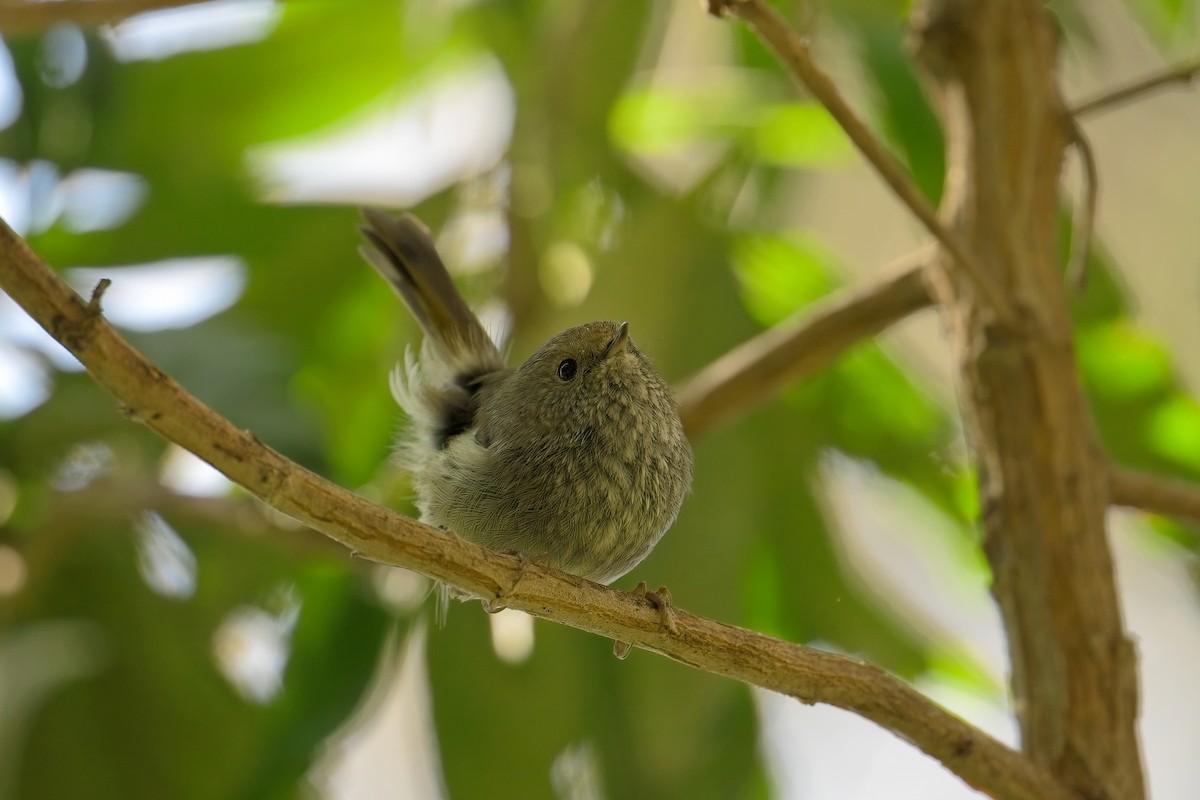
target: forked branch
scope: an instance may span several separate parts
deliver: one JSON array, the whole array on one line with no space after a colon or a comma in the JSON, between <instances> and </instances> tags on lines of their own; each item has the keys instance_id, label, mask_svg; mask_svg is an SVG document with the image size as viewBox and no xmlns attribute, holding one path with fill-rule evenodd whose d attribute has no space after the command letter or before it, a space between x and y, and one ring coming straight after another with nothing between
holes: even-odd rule
<instances>
[{"instance_id":1,"label":"forked branch","mask_svg":"<svg viewBox=\"0 0 1200 800\"><path fill-rule=\"evenodd\" d=\"M215 413L133 349L105 320L99 310L81 299L6 226L0 223L0 287L82 362L98 383L120 400L127 415L207 461L236 483L277 510L325 534L368 559L411 569L480 597L491 598L511 588L519 558L491 552L369 502L300 467ZM661 614L644 599L531 563L505 602L508 607L657 652L682 663L788 695L806 703L826 703L859 713L923 749L976 789L1005 800L1069 800L1070 795L1048 775L1019 754L945 710L884 670L852 658L816 650L676 610L674 632L661 628Z\"/></svg>"},{"instance_id":2,"label":"forked branch","mask_svg":"<svg viewBox=\"0 0 1200 800\"><path fill-rule=\"evenodd\" d=\"M999 318L1009 320L1013 314L1009 305L975 253L965 246L962 239L940 221L936 211L921 193L903 168L855 113L830 78L814 63L806 40L788 25L775 9L762 0L708 0L708 12L715 16L736 16L751 26L776 54L790 72L826 109L893 192L942 246L965 277Z\"/></svg>"}]
</instances>

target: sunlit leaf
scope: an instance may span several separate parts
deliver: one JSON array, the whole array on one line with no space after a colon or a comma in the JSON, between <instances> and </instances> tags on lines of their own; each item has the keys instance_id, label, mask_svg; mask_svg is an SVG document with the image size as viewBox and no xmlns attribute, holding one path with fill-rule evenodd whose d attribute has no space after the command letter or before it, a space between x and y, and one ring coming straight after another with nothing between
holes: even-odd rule
<instances>
[{"instance_id":1,"label":"sunlit leaf","mask_svg":"<svg viewBox=\"0 0 1200 800\"><path fill-rule=\"evenodd\" d=\"M614 108L610 122L610 132L616 143L630 150L654 153L670 149L684 143L716 134L722 124L730 126L736 110L714 104L702 112L693 98L664 91L643 90L625 95Z\"/></svg>"},{"instance_id":2,"label":"sunlit leaf","mask_svg":"<svg viewBox=\"0 0 1200 800\"><path fill-rule=\"evenodd\" d=\"M1098 392L1118 401L1137 397L1168 388L1173 375L1170 357L1161 343L1128 321L1120 321L1112 324L1094 327L1081 331L1078 338L1078 356L1085 378Z\"/></svg>"},{"instance_id":3,"label":"sunlit leaf","mask_svg":"<svg viewBox=\"0 0 1200 800\"><path fill-rule=\"evenodd\" d=\"M1196 33L1198 19L1197 4L1194 0L1126 0L1126 5L1134 12L1134 16L1150 34L1163 43L1177 42Z\"/></svg>"},{"instance_id":4,"label":"sunlit leaf","mask_svg":"<svg viewBox=\"0 0 1200 800\"><path fill-rule=\"evenodd\" d=\"M950 479L952 484L952 495L963 520L975 520L979 518L980 512L978 476L973 470L962 470L952 474Z\"/></svg>"},{"instance_id":5,"label":"sunlit leaf","mask_svg":"<svg viewBox=\"0 0 1200 800\"><path fill-rule=\"evenodd\" d=\"M996 683L972 656L961 651L934 648L930 655L930 673L936 680L949 683L978 695L993 698L1004 697L1005 687Z\"/></svg>"},{"instance_id":6,"label":"sunlit leaf","mask_svg":"<svg viewBox=\"0 0 1200 800\"><path fill-rule=\"evenodd\" d=\"M653 87L628 92L619 99L610 118L610 132L616 144L632 152L651 154L666 152L685 145L702 142L744 146L749 156L758 161L781 166L806 166L826 164L845 158L850 152L849 144L841 130L822 107L809 103L763 104L757 98L764 92L743 81L731 83L702 84L689 92Z\"/></svg>"},{"instance_id":7,"label":"sunlit leaf","mask_svg":"<svg viewBox=\"0 0 1200 800\"><path fill-rule=\"evenodd\" d=\"M838 376L848 383L846 394L854 398L853 404L842 406L839 413L840 422L839 429L845 437L870 436L871 429L884 428L890 437L898 437L903 443L932 442L945 431L945 413L917 388L909 377L892 361L875 348L865 347L855 349L841 359L837 367ZM875 441L868 450L882 450Z\"/></svg>"},{"instance_id":8,"label":"sunlit leaf","mask_svg":"<svg viewBox=\"0 0 1200 800\"><path fill-rule=\"evenodd\" d=\"M794 237L755 236L743 238L737 242L731 255L735 271L741 283L747 307L763 325L773 325L830 291L834 262L832 256L820 245L808 238Z\"/></svg>"},{"instance_id":9,"label":"sunlit leaf","mask_svg":"<svg viewBox=\"0 0 1200 800\"><path fill-rule=\"evenodd\" d=\"M1148 438L1150 446L1160 454L1176 463L1200 470L1200 403L1190 397L1175 395L1159 406L1149 418Z\"/></svg>"},{"instance_id":10,"label":"sunlit leaf","mask_svg":"<svg viewBox=\"0 0 1200 800\"><path fill-rule=\"evenodd\" d=\"M766 107L750 129L751 156L766 162L782 166L805 166L827 164L847 157L851 151L850 144L841 129L823 108L814 104L786 104Z\"/></svg>"}]
</instances>

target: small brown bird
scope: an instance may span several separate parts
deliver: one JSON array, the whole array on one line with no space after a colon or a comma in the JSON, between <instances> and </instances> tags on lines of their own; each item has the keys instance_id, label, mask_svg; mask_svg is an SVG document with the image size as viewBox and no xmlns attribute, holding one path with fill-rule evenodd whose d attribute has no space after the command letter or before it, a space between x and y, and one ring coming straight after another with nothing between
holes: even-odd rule
<instances>
[{"instance_id":1,"label":"small brown bird","mask_svg":"<svg viewBox=\"0 0 1200 800\"><path fill-rule=\"evenodd\" d=\"M647 556L674 521L692 480L692 457L672 391L632 341L626 323L591 322L558 333L517 369L506 368L501 354L453 284L426 228L411 214L398 218L367 208L362 255L400 294L426 335L418 358L411 351L391 377L392 394L411 420L398 451L400 460L413 474L422 521L449 529L466 539L494 550L519 552L564 571L606 584L627 573Z\"/></svg>"}]
</instances>

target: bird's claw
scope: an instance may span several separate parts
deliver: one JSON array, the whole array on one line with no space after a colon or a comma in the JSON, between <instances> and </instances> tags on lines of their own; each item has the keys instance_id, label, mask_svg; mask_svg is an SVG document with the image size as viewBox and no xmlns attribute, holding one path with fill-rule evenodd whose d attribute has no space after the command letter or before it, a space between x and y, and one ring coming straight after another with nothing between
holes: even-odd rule
<instances>
[{"instance_id":1,"label":"bird's claw","mask_svg":"<svg viewBox=\"0 0 1200 800\"><path fill-rule=\"evenodd\" d=\"M515 577L508 588L498 592L494 598L482 600L482 605L485 611L490 614L495 614L506 609L507 605L506 601L517 588L524 576L530 564L534 563L545 566L547 554L542 554L532 557L521 551L505 551L505 555L513 555L517 557L518 561Z\"/></svg>"},{"instance_id":2,"label":"bird's claw","mask_svg":"<svg viewBox=\"0 0 1200 800\"><path fill-rule=\"evenodd\" d=\"M678 632L674 614L671 593L665 585L651 592L645 582L641 581L634 590L634 594L647 600L654 608L660 612L660 629L664 629L674 633Z\"/></svg>"},{"instance_id":3,"label":"bird's claw","mask_svg":"<svg viewBox=\"0 0 1200 800\"><path fill-rule=\"evenodd\" d=\"M646 583L642 580L633 591L633 594L647 600L653 608L659 611L660 617L660 630L666 630L672 633L678 632L674 614L671 595L666 586L660 586L656 591L649 591ZM632 643L618 641L614 641L613 652L618 659L623 660L628 656L632 649Z\"/></svg>"}]
</instances>

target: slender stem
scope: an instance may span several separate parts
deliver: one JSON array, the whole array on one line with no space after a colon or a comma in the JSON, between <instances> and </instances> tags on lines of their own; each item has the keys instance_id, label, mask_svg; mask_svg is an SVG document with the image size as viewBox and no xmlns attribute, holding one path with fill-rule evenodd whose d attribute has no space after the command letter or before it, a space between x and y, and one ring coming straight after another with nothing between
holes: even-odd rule
<instances>
[{"instance_id":1,"label":"slender stem","mask_svg":"<svg viewBox=\"0 0 1200 800\"><path fill-rule=\"evenodd\" d=\"M820 370L847 349L932 303L923 275L934 257L932 247L907 255L887 271L890 275L867 287L834 296L795 319L782 323L733 348L697 373L679 390L680 412L689 437L694 438L766 400L786 386Z\"/></svg>"},{"instance_id":2,"label":"slender stem","mask_svg":"<svg viewBox=\"0 0 1200 800\"><path fill-rule=\"evenodd\" d=\"M1132 507L1153 513L1189 518L1200 520L1200 486L1186 481L1147 473L1129 468L1114 466L1110 471L1110 492L1113 505Z\"/></svg>"},{"instance_id":3,"label":"slender stem","mask_svg":"<svg viewBox=\"0 0 1200 800\"><path fill-rule=\"evenodd\" d=\"M928 202L899 163L854 112L828 75L821 70L813 60L806 40L793 30L773 7L762 0L709 0L709 13L719 17L730 13L748 23L772 49L794 77L822 104L893 192L949 254L950 258L998 317L1011 321L1012 312L999 289L976 254L964 245L961 239L941 222L934 207Z\"/></svg>"},{"instance_id":4,"label":"slender stem","mask_svg":"<svg viewBox=\"0 0 1200 800\"><path fill-rule=\"evenodd\" d=\"M1152 74L1115 89L1111 89L1078 104L1073 107L1072 113L1078 118L1117 106L1131 100L1139 99L1144 95L1173 84L1191 84L1200 72L1200 58L1196 58Z\"/></svg>"}]
</instances>

